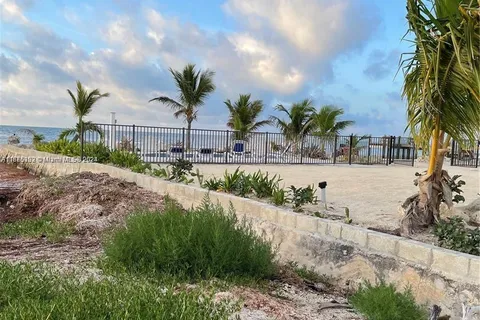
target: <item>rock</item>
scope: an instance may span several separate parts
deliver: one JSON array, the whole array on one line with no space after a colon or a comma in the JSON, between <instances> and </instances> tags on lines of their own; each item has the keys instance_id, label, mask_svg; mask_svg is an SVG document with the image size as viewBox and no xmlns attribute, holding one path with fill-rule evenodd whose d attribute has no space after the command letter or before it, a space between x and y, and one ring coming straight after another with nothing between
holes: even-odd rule
<instances>
[{"instance_id":1,"label":"rock","mask_svg":"<svg viewBox=\"0 0 480 320\"><path fill-rule=\"evenodd\" d=\"M457 212L461 213L465 218L468 224L476 226L480 226L480 198L477 198L472 202L467 205L459 207L456 208Z\"/></svg>"}]
</instances>

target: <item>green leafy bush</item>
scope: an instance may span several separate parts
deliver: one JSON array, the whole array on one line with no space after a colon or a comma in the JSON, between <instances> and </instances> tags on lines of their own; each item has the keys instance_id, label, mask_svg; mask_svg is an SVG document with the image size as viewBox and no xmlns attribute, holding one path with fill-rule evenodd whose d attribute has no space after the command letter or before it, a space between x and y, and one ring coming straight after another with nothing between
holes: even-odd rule
<instances>
[{"instance_id":1,"label":"green leafy bush","mask_svg":"<svg viewBox=\"0 0 480 320\"><path fill-rule=\"evenodd\" d=\"M80 146L79 142L72 142L65 139L59 139L50 142L42 143L35 145L36 150L56 154L61 154L66 156L75 157L80 157Z\"/></svg>"},{"instance_id":2,"label":"green leafy bush","mask_svg":"<svg viewBox=\"0 0 480 320\"><path fill-rule=\"evenodd\" d=\"M289 189L289 195L288 199L293 205L293 209L298 212L302 211L302 206L309 203L315 204L318 198L315 196L316 190L313 186L309 186L305 188L301 187L296 187L292 185Z\"/></svg>"},{"instance_id":3,"label":"green leafy bush","mask_svg":"<svg viewBox=\"0 0 480 320\"><path fill-rule=\"evenodd\" d=\"M274 191L278 189L278 185L281 180L279 176L275 175L270 179L267 171L264 175L260 170L252 175L251 180L251 185L253 190L255 194L258 198L265 198L272 197Z\"/></svg>"},{"instance_id":4,"label":"green leafy bush","mask_svg":"<svg viewBox=\"0 0 480 320\"><path fill-rule=\"evenodd\" d=\"M392 284L381 283L375 286L369 283L366 283L360 287L358 291L349 298L349 301L352 306L369 320L427 320L428 317L427 310L416 304L413 295L409 289L402 293L398 292Z\"/></svg>"},{"instance_id":5,"label":"green leafy bush","mask_svg":"<svg viewBox=\"0 0 480 320\"><path fill-rule=\"evenodd\" d=\"M286 191L283 189L277 189L273 191L272 196L272 203L277 206L281 206L286 204L288 200L287 197Z\"/></svg>"},{"instance_id":6,"label":"green leafy bush","mask_svg":"<svg viewBox=\"0 0 480 320\"><path fill-rule=\"evenodd\" d=\"M202 293L200 289L192 289L188 290L175 288L171 285L164 285L141 278L123 277L97 279L80 277L72 273L58 273L44 265L12 264L5 262L0 263L0 319L72 319L83 320L118 319L152 319L175 320L202 320L206 319L223 320L229 319L232 313L238 310L238 304L227 302L214 302L213 292Z\"/></svg>"},{"instance_id":7,"label":"green leafy bush","mask_svg":"<svg viewBox=\"0 0 480 320\"><path fill-rule=\"evenodd\" d=\"M470 254L480 256L480 230L478 227L474 229L467 228L462 218L458 217L452 217L447 220L441 220L435 225L434 234L438 237L439 245L445 248Z\"/></svg>"},{"instance_id":8,"label":"green leafy bush","mask_svg":"<svg viewBox=\"0 0 480 320\"><path fill-rule=\"evenodd\" d=\"M102 143L86 143L84 146L84 156L95 160L95 162L102 163L106 163L109 161L110 157L110 152L109 148Z\"/></svg>"},{"instance_id":9,"label":"green leafy bush","mask_svg":"<svg viewBox=\"0 0 480 320\"><path fill-rule=\"evenodd\" d=\"M56 220L50 215L44 215L44 216L35 218L19 220L8 223L3 223L0 227L0 238L16 238L18 237L35 238L45 237L49 242L59 242L65 239L69 235L73 233L74 229L72 225L67 223L62 223Z\"/></svg>"},{"instance_id":10,"label":"green leafy bush","mask_svg":"<svg viewBox=\"0 0 480 320\"><path fill-rule=\"evenodd\" d=\"M142 162L142 163L137 164L133 166L130 168L133 172L140 173L144 174L150 171L151 169L151 165L150 163L146 163Z\"/></svg>"},{"instance_id":11,"label":"green leafy bush","mask_svg":"<svg viewBox=\"0 0 480 320\"><path fill-rule=\"evenodd\" d=\"M120 150L116 150L110 153L110 163L111 163L120 167L127 168L131 168L143 164L143 162L139 156L138 154Z\"/></svg>"},{"instance_id":12,"label":"green leafy bush","mask_svg":"<svg viewBox=\"0 0 480 320\"><path fill-rule=\"evenodd\" d=\"M244 174L244 171L240 171L239 167L237 167L237 169L232 173L228 173L225 169L223 180L222 190L228 193L232 193L236 191L239 181L243 178Z\"/></svg>"},{"instance_id":13,"label":"green leafy bush","mask_svg":"<svg viewBox=\"0 0 480 320\"><path fill-rule=\"evenodd\" d=\"M206 189L216 191L221 189L223 185L223 181L220 179L215 178L217 177L211 177L213 178L206 179L201 186Z\"/></svg>"},{"instance_id":14,"label":"green leafy bush","mask_svg":"<svg viewBox=\"0 0 480 320\"><path fill-rule=\"evenodd\" d=\"M160 275L173 275L190 279L204 279L214 277L225 279L229 277L251 279L267 278L273 275L275 270L274 259L274 253L269 243L256 236L250 225L244 221L238 222L232 208L228 213L220 206L205 201L203 205L193 210L185 211L177 206L168 203L164 212L138 212L128 217L126 221L126 227L115 231L105 244L105 251L107 258L107 263L118 264L133 272L149 272L153 270Z\"/></svg>"},{"instance_id":15,"label":"green leafy bush","mask_svg":"<svg viewBox=\"0 0 480 320\"><path fill-rule=\"evenodd\" d=\"M193 165L190 161L182 159L177 159L176 162L170 163L170 167L171 173L170 177L168 177L168 180L172 180L177 182L181 182L185 180L187 176L191 174L192 173Z\"/></svg>"}]
</instances>

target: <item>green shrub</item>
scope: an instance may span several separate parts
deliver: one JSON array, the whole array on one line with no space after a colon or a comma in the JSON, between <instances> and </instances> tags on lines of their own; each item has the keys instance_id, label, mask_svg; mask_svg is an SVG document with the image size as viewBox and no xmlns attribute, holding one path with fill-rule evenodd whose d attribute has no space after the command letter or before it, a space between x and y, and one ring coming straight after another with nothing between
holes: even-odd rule
<instances>
[{"instance_id":1,"label":"green shrub","mask_svg":"<svg viewBox=\"0 0 480 320\"><path fill-rule=\"evenodd\" d=\"M61 154L67 156L76 157L80 157L80 144L78 141L72 142L65 139L59 139L50 142L42 143L35 145L36 150L56 154Z\"/></svg>"},{"instance_id":2,"label":"green shrub","mask_svg":"<svg viewBox=\"0 0 480 320\"><path fill-rule=\"evenodd\" d=\"M302 211L302 206L309 203L315 204L318 198L315 196L316 190L313 186L309 186L305 188L301 187L298 188L292 185L289 189L289 196L288 201L292 203L294 211L298 211L298 212Z\"/></svg>"},{"instance_id":3,"label":"green shrub","mask_svg":"<svg viewBox=\"0 0 480 320\"><path fill-rule=\"evenodd\" d=\"M110 159L109 159L112 164L125 168L131 168L143 164L143 162L139 156L138 154L120 150L116 150L110 153Z\"/></svg>"},{"instance_id":4,"label":"green shrub","mask_svg":"<svg viewBox=\"0 0 480 320\"><path fill-rule=\"evenodd\" d=\"M232 193L236 191L239 181L243 178L244 174L244 171L240 171L240 170L239 166L234 172L230 174L225 170L223 179L222 190L228 193Z\"/></svg>"},{"instance_id":5,"label":"green shrub","mask_svg":"<svg viewBox=\"0 0 480 320\"><path fill-rule=\"evenodd\" d=\"M54 242L58 242L64 240L64 238L73 233L74 230L72 224L62 223L57 221L50 215L46 215L44 216L35 218L20 220L9 223L3 223L0 227L0 238L14 238L18 237L35 238L39 238L43 236L49 241Z\"/></svg>"},{"instance_id":6,"label":"green shrub","mask_svg":"<svg viewBox=\"0 0 480 320\"><path fill-rule=\"evenodd\" d=\"M177 159L176 162L170 163L170 169L171 173L168 179L174 181L179 182L183 182L187 179L188 180L187 176L192 174L193 165L190 161L182 159Z\"/></svg>"},{"instance_id":7,"label":"green shrub","mask_svg":"<svg viewBox=\"0 0 480 320\"><path fill-rule=\"evenodd\" d=\"M210 190L216 191L222 189L223 183L223 181L214 177L209 179L208 179L203 182L202 187L207 189Z\"/></svg>"},{"instance_id":8,"label":"green shrub","mask_svg":"<svg viewBox=\"0 0 480 320\"><path fill-rule=\"evenodd\" d=\"M109 148L102 143L86 143L84 146L84 156L95 160L95 162L102 163L106 163L109 161L110 157L110 152Z\"/></svg>"},{"instance_id":9,"label":"green shrub","mask_svg":"<svg viewBox=\"0 0 480 320\"><path fill-rule=\"evenodd\" d=\"M438 237L439 245L445 248L470 254L480 256L480 228L471 229L467 228L462 218L458 217L452 217L447 220L441 220L435 225L434 234Z\"/></svg>"},{"instance_id":10,"label":"green shrub","mask_svg":"<svg viewBox=\"0 0 480 320\"><path fill-rule=\"evenodd\" d=\"M142 162L142 163L137 164L133 166L130 168L133 172L140 173L144 174L150 171L151 169L151 165L150 163L146 163Z\"/></svg>"},{"instance_id":11,"label":"green shrub","mask_svg":"<svg viewBox=\"0 0 480 320\"><path fill-rule=\"evenodd\" d=\"M289 261L287 264L298 276L305 280L315 283L320 283L324 284L328 287L332 286L331 282L332 278L325 275L318 274L313 267L311 268L307 268L304 264L301 268L296 261Z\"/></svg>"},{"instance_id":12,"label":"green shrub","mask_svg":"<svg viewBox=\"0 0 480 320\"><path fill-rule=\"evenodd\" d=\"M154 269L158 275L167 274L191 279L222 278L232 277L236 278L255 279L268 278L274 274L274 253L269 243L257 237L249 224L237 221L236 217L232 209L226 214L221 206L213 205L205 200L203 205L196 209L185 212L177 206L168 204L164 212L139 212L127 218L125 228L115 231L105 244L105 251L107 258L107 262L116 263L131 271L138 272L149 272Z\"/></svg>"},{"instance_id":13,"label":"green shrub","mask_svg":"<svg viewBox=\"0 0 480 320\"><path fill-rule=\"evenodd\" d=\"M213 292L202 293L199 289L191 289L187 292L183 289L176 289L143 279L120 277L113 279L81 279L72 273L60 274L45 266L39 265L18 264L14 265L4 262L0 263L0 319L75 319L79 320L122 319L148 319L185 320L228 319L231 314L238 309L238 305L227 302L215 303L213 299Z\"/></svg>"},{"instance_id":14,"label":"green shrub","mask_svg":"<svg viewBox=\"0 0 480 320\"><path fill-rule=\"evenodd\" d=\"M278 189L278 185L281 180L276 174L270 179L267 171L264 175L260 170L253 174L251 178L251 182L252 188L255 194L259 198L265 198L272 197L274 191Z\"/></svg>"},{"instance_id":15,"label":"green shrub","mask_svg":"<svg viewBox=\"0 0 480 320\"><path fill-rule=\"evenodd\" d=\"M409 289L402 293L398 292L392 284L388 285L383 283L374 286L369 283L366 283L360 287L358 291L349 298L350 304L368 320L426 320L428 315L426 310L420 306L416 304L413 295Z\"/></svg>"},{"instance_id":16,"label":"green shrub","mask_svg":"<svg viewBox=\"0 0 480 320\"><path fill-rule=\"evenodd\" d=\"M277 189L273 191L272 196L272 203L277 206L281 206L286 204L288 199L287 199L285 190L283 189Z\"/></svg>"}]
</instances>

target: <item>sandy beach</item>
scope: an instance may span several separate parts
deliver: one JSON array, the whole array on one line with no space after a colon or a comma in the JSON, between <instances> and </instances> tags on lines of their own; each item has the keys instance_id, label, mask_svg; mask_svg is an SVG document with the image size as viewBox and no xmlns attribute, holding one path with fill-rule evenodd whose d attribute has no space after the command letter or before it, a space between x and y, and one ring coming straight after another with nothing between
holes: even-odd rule
<instances>
[{"instance_id":1,"label":"sandy beach","mask_svg":"<svg viewBox=\"0 0 480 320\"><path fill-rule=\"evenodd\" d=\"M342 213L345 207L349 208L353 223L366 227L393 229L397 228L399 224L398 208L407 197L415 193L417 189L413 184L415 173L426 170L427 164L419 161L414 167L399 165L384 166L344 165L240 165L241 170L248 172L254 172L258 170L267 171L271 174L279 174L283 180L281 184L287 188L291 185L300 186L306 186L313 183L317 186L319 181L327 181L327 203L334 208L328 210L334 213ZM443 168L448 171L450 175L461 175L466 184L463 188L466 205L480 195L480 172L478 168L451 167L447 162ZM194 165L194 168L199 168L206 178L214 176L221 177L226 169L232 173L239 165Z\"/></svg>"}]
</instances>

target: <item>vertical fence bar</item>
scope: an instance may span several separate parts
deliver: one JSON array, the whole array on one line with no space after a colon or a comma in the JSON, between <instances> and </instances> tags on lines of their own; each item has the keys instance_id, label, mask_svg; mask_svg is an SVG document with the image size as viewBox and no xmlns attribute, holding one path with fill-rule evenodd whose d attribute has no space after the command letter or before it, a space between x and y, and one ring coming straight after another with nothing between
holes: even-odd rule
<instances>
[{"instance_id":1,"label":"vertical fence bar","mask_svg":"<svg viewBox=\"0 0 480 320\"><path fill-rule=\"evenodd\" d=\"M390 148L391 141L391 137L389 137L387 143L386 156L385 154L386 158L386 166L388 166L390 161L390 152L391 146Z\"/></svg>"},{"instance_id":2,"label":"vertical fence bar","mask_svg":"<svg viewBox=\"0 0 480 320\"><path fill-rule=\"evenodd\" d=\"M228 163L228 159L229 147L229 130L227 130L226 133L226 138L225 155L225 163Z\"/></svg>"},{"instance_id":3,"label":"vertical fence bar","mask_svg":"<svg viewBox=\"0 0 480 320\"><path fill-rule=\"evenodd\" d=\"M371 148L370 146L371 142L371 138L369 135L368 142L367 158L367 165L371 164L370 163Z\"/></svg>"},{"instance_id":4,"label":"vertical fence bar","mask_svg":"<svg viewBox=\"0 0 480 320\"><path fill-rule=\"evenodd\" d=\"M353 139L353 134L350 135L349 148L349 158L348 162L350 166L352 163L352 155Z\"/></svg>"},{"instance_id":5,"label":"vertical fence bar","mask_svg":"<svg viewBox=\"0 0 480 320\"><path fill-rule=\"evenodd\" d=\"M265 159L264 163L267 164L268 160L268 132L266 132L265 135Z\"/></svg>"},{"instance_id":6,"label":"vertical fence bar","mask_svg":"<svg viewBox=\"0 0 480 320\"><path fill-rule=\"evenodd\" d=\"M451 153L450 157L451 156L450 162L451 166L454 166L454 162L455 148L456 147L455 144L455 140L452 140Z\"/></svg>"},{"instance_id":7,"label":"vertical fence bar","mask_svg":"<svg viewBox=\"0 0 480 320\"><path fill-rule=\"evenodd\" d=\"M480 140L478 140L477 143L477 150L475 164L475 168L478 168L479 161L480 149Z\"/></svg>"},{"instance_id":8,"label":"vertical fence bar","mask_svg":"<svg viewBox=\"0 0 480 320\"><path fill-rule=\"evenodd\" d=\"M411 140L412 148L412 166L413 168L415 164L416 152L416 147L415 142L412 138Z\"/></svg>"},{"instance_id":9,"label":"vertical fence bar","mask_svg":"<svg viewBox=\"0 0 480 320\"><path fill-rule=\"evenodd\" d=\"M136 154L137 153L135 147L135 124L133 124L132 127L132 152Z\"/></svg>"},{"instance_id":10,"label":"vertical fence bar","mask_svg":"<svg viewBox=\"0 0 480 320\"><path fill-rule=\"evenodd\" d=\"M333 164L336 164L337 152L337 141L338 137L339 136L335 135L334 140L333 153L334 155L333 160Z\"/></svg>"},{"instance_id":11,"label":"vertical fence bar","mask_svg":"<svg viewBox=\"0 0 480 320\"><path fill-rule=\"evenodd\" d=\"M183 126L182 131L182 159L186 158L185 157L185 147L186 149L185 144L185 129ZM190 139L190 136L189 137Z\"/></svg>"},{"instance_id":12,"label":"vertical fence bar","mask_svg":"<svg viewBox=\"0 0 480 320\"><path fill-rule=\"evenodd\" d=\"M83 162L84 158L84 135L83 120L80 120L80 153L81 162Z\"/></svg>"},{"instance_id":13,"label":"vertical fence bar","mask_svg":"<svg viewBox=\"0 0 480 320\"><path fill-rule=\"evenodd\" d=\"M303 164L303 160L304 144L304 138L306 138L302 135L301 141L300 154L300 164Z\"/></svg>"}]
</instances>

